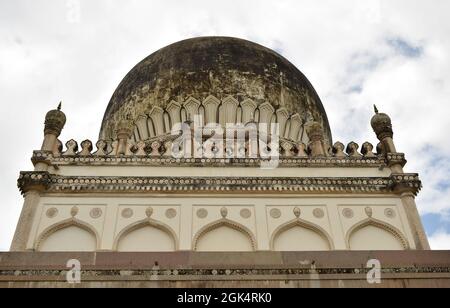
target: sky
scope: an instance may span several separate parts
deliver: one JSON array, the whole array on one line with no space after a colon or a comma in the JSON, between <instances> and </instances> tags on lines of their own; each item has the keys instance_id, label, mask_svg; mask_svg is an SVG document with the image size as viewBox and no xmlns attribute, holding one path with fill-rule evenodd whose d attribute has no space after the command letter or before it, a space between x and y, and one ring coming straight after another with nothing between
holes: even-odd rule
<instances>
[{"instance_id":1,"label":"sky","mask_svg":"<svg viewBox=\"0 0 450 308\"><path fill-rule=\"evenodd\" d=\"M405 171L419 173L424 187L416 200L432 249L450 249L450 144L448 136L450 129L450 20L450 0L384 0L231 0L225 1L205 0L130 0L0 0L0 101L1 111L0 134L3 145L0 151L0 196L0 251L9 249L23 201L16 184L20 170L32 170L30 159L33 150L39 149L43 138L43 123L46 112L56 107L61 99L68 121L60 138L64 143L71 138L79 141L90 139L96 141L105 109L117 85L134 65L153 52L171 43L191 37L211 35L232 36L251 40L273 49L285 56L305 74L314 86L322 100L329 119L334 141L362 143L366 141L376 144L377 140L370 126L374 104L392 117L394 128L394 138L398 152L404 152L408 161Z\"/></svg>"}]
</instances>

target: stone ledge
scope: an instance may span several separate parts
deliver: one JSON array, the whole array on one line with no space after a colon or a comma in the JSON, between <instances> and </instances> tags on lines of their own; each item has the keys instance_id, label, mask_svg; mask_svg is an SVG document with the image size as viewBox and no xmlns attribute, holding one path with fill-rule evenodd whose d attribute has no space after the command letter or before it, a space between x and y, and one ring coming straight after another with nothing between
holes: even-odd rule
<instances>
[{"instance_id":1,"label":"stone ledge","mask_svg":"<svg viewBox=\"0 0 450 308\"><path fill-rule=\"evenodd\" d=\"M0 287L125 287L228 288L275 288L324 287L350 287L354 288L379 287L450 287L450 251L334 251L330 252L266 252L244 253L209 253L187 252L163 253L120 253L108 252L86 253L64 253L20 252L0 253ZM68 284L65 280L67 259L80 259L82 267L80 284ZM376 258L382 262L381 285L372 285L367 282L366 274L369 269L365 266L368 260Z\"/></svg>"},{"instance_id":2,"label":"stone ledge","mask_svg":"<svg viewBox=\"0 0 450 308\"><path fill-rule=\"evenodd\" d=\"M383 268L443 268L450 267L450 251L428 251L410 250L408 251L339 251L317 252L202 252L173 252L161 253L151 252L147 253L121 252L37 252L6 252L0 253L0 270L40 270L44 269L55 270L66 269L66 262L70 259L79 259L84 269L101 270L120 269L133 270L152 270L157 266L164 269L176 268L183 269L217 269L221 268L232 269L269 269L273 268L286 269L293 268L300 269L304 268L309 269L313 262L316 269L335 269L364 268L368 260L377 259L381 261Z\"/></svg>"}]
</instances>

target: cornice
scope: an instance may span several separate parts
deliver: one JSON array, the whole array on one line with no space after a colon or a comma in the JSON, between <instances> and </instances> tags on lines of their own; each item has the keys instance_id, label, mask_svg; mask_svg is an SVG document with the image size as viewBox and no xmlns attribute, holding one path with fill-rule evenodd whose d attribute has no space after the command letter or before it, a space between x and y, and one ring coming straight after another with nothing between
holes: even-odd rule
<instances>
[{"instance_id":1,"label":"cornice","mask_svg":"<svg viewBox=\"0 0 450 308\"><path fill-rule=\"evenodd\" d=\"M394 174L389 177L318 177L312 178L248 177L157 177L147 176L143 177L123 176L66 176L54 175L47 172L21 172L18 182L18 186L22 193L38 187L44 189L48 192L87 193L97 192L102 193L121 193L130 192L134 193L157 192L256 192L311 193L404 193L406 190L416 194L421 190L421 183L417 174Z\"/></svg>"},{"instance_id":2,"label":"cornice","mask_svg":"<svg viewBox=\"0 0 450 308\"><path fill-rule=\"evenodd\" d=\"M309 279L311 274L326 275L348 275L365 279L370 269L362 267L360 268L297 268L293 267L275 268L244 268L238 269L230 267L231 268L203 269L175 268L147 270L106 270L82 270L80 273L84 281L100 280L104 279L125 280L152 280L156 278L168 280L182 280L185 276L189 281L196 277L225 280L239 277L239 281L248 279L257 280L261 279L266 280L268 276L274 279L284 279L287 277L305 276ZM32 277L37 280L41 280L51 281L51 279L64 281L66 270L52 269L46 269L42 270L0 270L0 281L10 280L12 276L16 280ZM450 272L450 267L441 267L430 266L426 267L396 267L384 268L381 270L383 275L408 275L427 274L444 275L446 278Z\"/></svg>"}]
</instances>

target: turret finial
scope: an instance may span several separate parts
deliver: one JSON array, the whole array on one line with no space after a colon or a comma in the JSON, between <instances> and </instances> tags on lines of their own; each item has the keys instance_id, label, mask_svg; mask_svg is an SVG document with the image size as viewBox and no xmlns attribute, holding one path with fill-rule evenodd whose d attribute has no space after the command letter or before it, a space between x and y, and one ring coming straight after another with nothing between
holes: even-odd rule
<instances>
[{"instance_id":1,"label":"turret finial","mask_svg":"<svg viewBox=\"0 0 450 308\"><path fill-rule=\"evenodd\" d=\"M393 136L392 125L390 117L387 114L383 113L379 113L379 111L375 104L374 107L375 114L371 120L371 125L377 135L378 138L381 142L384 138L388 137L392 138Z\"/></svg>"},{"instance_id":2,"label":"turret finial","mask_svg":"<svg viewBox=\"0 0 450 308\"><path fill-rule=\"evenodd\" d=\"M56 109L53 109L49 111L46 115L45 120L45 125L44 134L47 135L55 135L57 138L61 133L61 132L64 127L66 122L66 118L65 114L61 111L62 103L61 101Z\"/></svg>"}]
</instances>

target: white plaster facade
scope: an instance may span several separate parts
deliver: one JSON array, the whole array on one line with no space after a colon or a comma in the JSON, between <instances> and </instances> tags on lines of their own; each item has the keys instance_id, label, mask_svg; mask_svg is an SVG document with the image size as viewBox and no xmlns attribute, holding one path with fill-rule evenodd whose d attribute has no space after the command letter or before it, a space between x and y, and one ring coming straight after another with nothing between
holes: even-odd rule
<instances>
[{"instance_id":1,"label":"white plaster facade","mask_svg":"<svg viewBox=\"0 0 450 308\"><path fill-rule=\"evenodd\" d=\"M164 193L158 192L135 194L125 193L42 193L37 203L37 208L26 250L50 251L67 250L68 243L78 250L119 251L217 251L326 250L407 249L416 249L411 228L401 198L395 194L311 194L305 193L277 194L259 191L247 193ZM60 166L56 172L60 175L82 176L97 175L165 175L179 178L194 174L198 176L246 177L267 176L283 178L288 177L337 176L344 177L354 175L370 177L390 176L390 169L368 168L281 168L270 170L240 167L221 168L165 167L114 167Z\"/></svg>"},{"instance_id":2,"label":"white plaster facade","mask_svg":"<svg viewBox=\"0 0 450 308\"><path fill-rule=\"evenodd\" d=\"M377 241L390 238L395 245L391 247L391 242L384 242L383 251L400 247L404 249L415 249L409 224L400 199L395 197L368 196L355 198L351 196L330 196L325 198L316 196L292 196L281 198L276 196L253 195L231 198L227 196L205 196L185 195L173 197L162 196L130 197L121 196L113 197L92 196L86 197L42 197L39 203L37 219L33 223L32 235L26 248L45 251L58 249L59 244L62 248L68 241L78 247L77 238L93 242L84 235L80 237L67 233L49 246L44 245L48 235L61 232L64 228L77 225L72 223L71 209L76 206L80 210L75 219L89 230L96 243L96 250L105 251L120 251L117 244L125 230L147 220L146 211L150 206L153 210L152 219L156 220L152 229L160 232L150 232L135 238L141 242L132 247L148 247L148 242L155 246L146 251L171 251L166 247L173 247L173 250L187 250L226 251L245 251L250 249L255 241L253 250L263 251L272 250L289 251L287 244L290 240L293 250L315 250L308 247L327 247L334 250L359 250L359 247L380 247ZM248 239L249 249L231 241L221 240L223 234L226 239L227 229L231 229ZM297 237L288 234L287 238L279 239L280 231L288 232L298 226L317 236ZM209 233L222 226L227 227L214 234L214 240L209 240L207 245L200 245L194 241L200 241ZM352 239L356 228L369 221L367 232L359 235L357 239ZM98 208L102 209L102 216L93 219L89 212ZM225 206L228 211L227 218L231 224L224 223L220 211ZM47 217L46 212L54 208L59 212L54 218ZM314 209L323 209L324 217L316 218L313 213ZM277 208L282 214L279 218L272 217L270 211ZM241 210L249 210L252 215L248 218L242 218ZM353 210L353 217L349 218L344 216L344 209ZM122 215L127 208L132 210L132 217L126 218ZM365 212L366 207L373 209L373 215L370 219ZM208 215L204 218L198 217L199 210L206 210ZM174 209L177 216L168 218L167 211ZM386 209L394 210L394 217L386 217ZM298 220L293 212L296 207L302 212ZM152 225L144 223L141 227L145 228ZM312 242L318 239L322 240L320 244ZM172 245L167 245L166 239L172 241ZM88 252L93 246L86 244ZM252 236L247 233L239 228L245 228ZM406 242L408 246L404 247L402 242ZM202 230L205 234L198 236ZM356 245L351 248L350 243Z\"/></svg>"}]
</instances>

